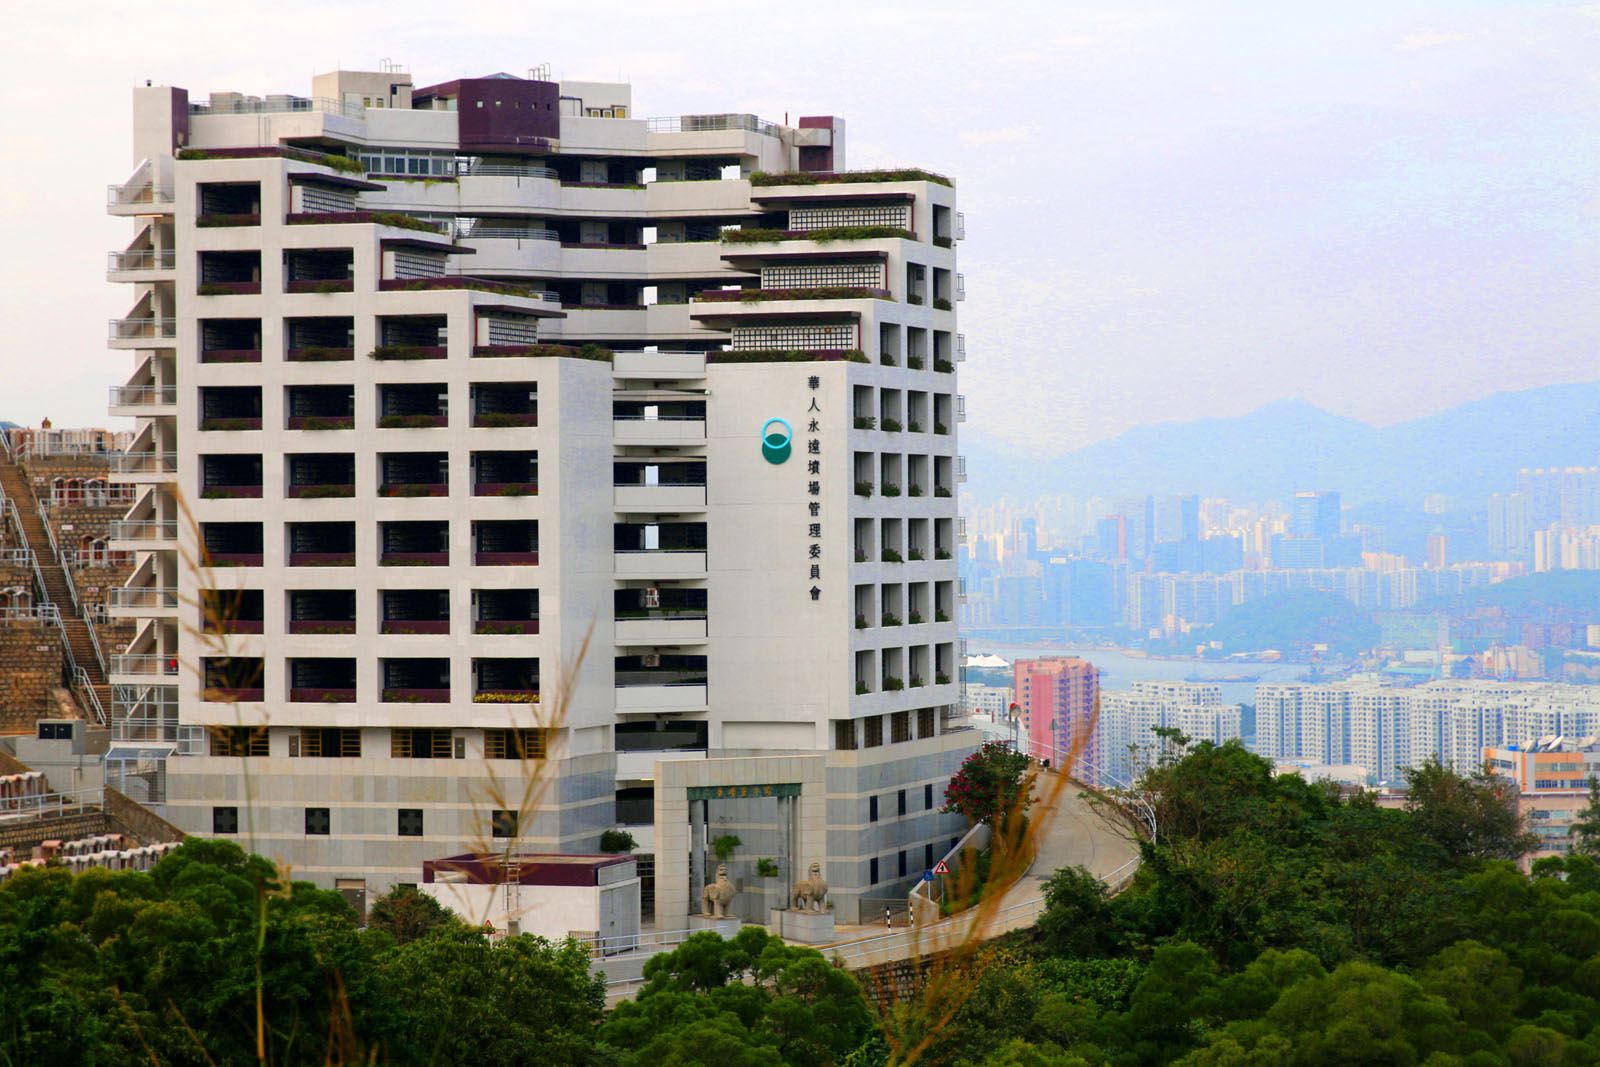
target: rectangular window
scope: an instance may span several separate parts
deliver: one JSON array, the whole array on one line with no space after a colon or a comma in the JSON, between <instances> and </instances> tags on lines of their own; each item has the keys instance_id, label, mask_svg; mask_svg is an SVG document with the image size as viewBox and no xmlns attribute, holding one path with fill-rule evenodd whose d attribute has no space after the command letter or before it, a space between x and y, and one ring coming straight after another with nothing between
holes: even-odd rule
<instances>
[{"instance_id":1,"label":"rectangular window","mask_svg":"<svg viewBox=\"0 0 1600 1067\"><path fill-rule=\"evenodd\" d=\"M869 797L869 822L877 822L879 819L879 803L878 798L875 794L874 796Z\"/></svg>"},{"instance_id":2,"label":"rectangular window","mask_svg":"<svg viewBox=\"0 0 1600 1067\"><path fill-rule=\"evenodd\" d=\"M239 825L238 807L213 807L213 835L228 835L237 834Z\"/></svg>"},{"instance_id":3,"label":"rectangular window","mask_svg":"<svg viewBox=\"0 0 1600 1067\"><path fill-rule=\"evenodd\" d=\"M835 720L835 749L840 750L855 750L857 747L855 722L851 720Z\"/></svg>"},{"instance_id":4,"label":"rectangular window","mask_svg":"<svg viewBox=\"0 0 1600 1067\"><path fill-rule=\"evenodd\" d=\"M306 835L327 836L331 834L331 810L327 808L305 808L305 831Z\"/></svg>"},{"instance_id":5,"label":"rectangular window","mask_svg":"<svg viewBox=\"0 0 1600 1067\"><path fill-rule=\"evenodd\" d=\"M927 843L924 849L924 860L925 868L931 870L935 864L934 847L932 843Z\"/></svg>"},{"instance_id":6,"label":"rectangular window","mask_svg":"<svg viewBox=\"0 0 1600 1067\"><path fill-rule=\"evenodd\" d=\"M903 816L908 813L907 792L903 789L899 789L897 798L898 815Z\"/></svg>"},{"instance_id":7,"label":"rectangular window","mask_svg":"<svg viewBox=\"0 0 1600 1067\"><path fill-rule=\"evenodd\" d=\"M489 759L509 759L530 760L547 758L547 731L536 729L489 729L484 732L484 756Z\"/></svg>"},{"instance_id":8,"label":"rectangular window","mask_svg":"<svg viewBox=\"0 0 1600 1067\"><path fill-rule=\"evenodd\" d=\"M925 810L932 810L934 807L934 788L932 784L928 784L924 786L924 802Z\"/></svg>"},{"instance_id":9,"label":"rectangular window","mask_svg":"<svg viewBox=\"0 0 1600 1067\"><path fill-rule=\"evenodd\" d=\"M210 743L210 755L215 756L242 757L266 757L269 753L268 731L266 727L206 727Z\"/></svg>"},{"instance_id":10,"label":"rectangular window","mask_svg":"<svg viewBox=\"0 0 1600 1067\"><path fill-rule=\"evenodd\" d=\"M864 730L864 748L880 747L883 743L883 729L882 716L870 716L863 720Z\"/></svg>"},{"instance_id":11,"label":"rectangular window","mask_svg":"<svg viewBox=\"0 0 1600 1067\"><path fill-rule=\"evenodd\" d=\"M879 860L873 857L869 862L869 884L876 885L879 881Z\"/></svg>"},{"instance_id":12,"label":"rectangular window","mask_svg":"<svg viewBox=\"0 0 1600 1067\"><path fill-rule=\"evenodd\" d=\"M902 711L893 713L890 717L891 723L891 742L896 744L911 741L911 711Z\"/></svg>"},{"instance_id":13,"label":"rectangular window","mask_svg":"<svg viewBox=\"0 0 1600 1067\"><path fill-rule=\"evenodd\" d=\"M905 878L908 873L908 855L905 850L901 850L898 854L898 877Z\"/></svg>"},{"instance_id":14,"label":"rectangular window","mask_svg":"<svg viewBox=\"0 0 1600 1067\"><path fill-rule=\"evenodd\" d=\"M423 811L419 809L398 809L397 827L398 835L408 837L422 837L424 833L424 824Z\"/></svg>"},{"instance_id":15,"label":"rectangular window","mask_svg":"<svg viewBox=\"0 0 1600 1067\"><path fill-rule=\"evenodd\" d=\"M518 832L519 812L511 810L496 810L492 812L491 832L493 838L515 838Z\"/></svg>"},{"instance_id":16,"label":"rectangular window","mask_svg":"<svg viewBox=\"0 0 1600 1067\"><path fill-rule=\"evenodd\" d=\"M934 708L918 709L918 737L926 738L934 736L935 730L935 717Z\"/></svg>"},{"instance_id":17,"label":"rectangular window","mask_svg":"<svg viewBox=\"0 0 1600 1067\"><path fill-rule=\"evenodd\" d=\"M310 758L359 758L361 754L361 730L354 728L308 728L300 730L298 738L291 736L290 742L298 740L298 755ZM291 744L291 756L297 753L292 750L295 745Z\"/></svg>"},{"instance_id":18,"label":"rectangular window","mask_svg":"<svg viewBox=\"0 0 1600 1067\"><path fill-rule=\"evenodd\" d=\"M391 758L427 758L450 759L454 753L451 731L447 729L421 728L403 728L391 730Z\"/></svg>"}]
</instances>

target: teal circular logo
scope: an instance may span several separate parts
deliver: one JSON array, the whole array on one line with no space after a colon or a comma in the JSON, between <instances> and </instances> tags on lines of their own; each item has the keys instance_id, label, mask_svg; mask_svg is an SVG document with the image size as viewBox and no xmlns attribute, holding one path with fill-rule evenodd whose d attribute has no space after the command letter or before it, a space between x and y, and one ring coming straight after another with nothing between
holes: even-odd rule
<instances>
[{"instance_id":1,"label":"teal circular logo","mask_svg":"<svg viewBox=\"0 0 1600 1067\"><path fill-rule=\"evenodd\" d=\"M789 424L781 418L768 419L761 430L763 456L770 464L781 464L790 457L793 432Z\"/></svg>"}]
</instances>

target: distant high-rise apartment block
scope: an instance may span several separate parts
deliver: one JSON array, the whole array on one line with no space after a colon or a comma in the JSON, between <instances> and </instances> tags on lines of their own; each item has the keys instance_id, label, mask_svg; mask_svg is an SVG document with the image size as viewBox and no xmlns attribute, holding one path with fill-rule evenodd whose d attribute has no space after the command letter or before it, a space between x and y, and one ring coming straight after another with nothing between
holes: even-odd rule
<instances>
[{"instance_id":1,"label":"distant high-rise apartment block","mask_svg":"<svg viewBox=\"0 0 1600 1067\"><path fill-rule=\"evenodd\" d=\"M1100 712L1097 727L1103 785L1132 781L1147 764L1167 750L1154 731L1158 729L1176 729L1192 742L1209 741L1218 744L1241 736L1241 705L1222 702L1220 686L1214 683L1142 680L1133 683L1129 691L1103 690L1100 694Z\"/></svg>"},{"instance_id":2,"label":"distant high-rise apartment block","mask_svg":"<svg viewBox=\"0 0 1600 1067\"><path fill-rule=\"evenodd\" d=\"M140 492L116 545L140 559L114 611L140 620L136 638L111 664L117 734L166 767L168 817L190 833L236 836L324 886L416 882L423 861L509 837L535 851L593 851L603 830L625 824L655 858L657 913L680 916L698 898L708 832L737 828L749 856L784 856L786 878L820 861L842 917L854 918L859 897L890 894L957 830L935 796L975 742L958 717L957 449L961 219L950 180L923 171L846 171L844 122L824 115L779 125L744 113L636 118L630 85L497 75L415 87L407 73L388 70L318 75L311 96L215 94L205 102L176 87L134 89L134 172L110 191L108 211L132 224L109 269L134 295L109 336L135 363L112 408L138 425L113 473ZM515 803L532 774L550 783L535 809Z\"/></svg>"},{"instance_id":3,"label":"distant high-rise apartment block","mask_svg":"<svg viewBox=\"0 0 1600 1067\"><path fill-rule=\"evenodd\" d=\"M1292 537L1331 539L1339 536L1341 531L1340 493L1331 491L1300 491L1294 495L1289 532Z\"/></svg>"},{"instance_id":4,"label":"distant high-rise apartment block","mask_svg":"<svg viewBox=\"0 0 1600 1067\"><path fill-rule=\"evenodd\" d=\"M1050 657L1040 659L1015 661L1013 689L1030 752L1051 759L1053 764L1061 767L1071 757L1076 774L1089 776L1084 780L1095 780L1099 763L1094 726L1099 694L1099 670L1089 662L1075 657Z\"/></svg>"}]
</instances>

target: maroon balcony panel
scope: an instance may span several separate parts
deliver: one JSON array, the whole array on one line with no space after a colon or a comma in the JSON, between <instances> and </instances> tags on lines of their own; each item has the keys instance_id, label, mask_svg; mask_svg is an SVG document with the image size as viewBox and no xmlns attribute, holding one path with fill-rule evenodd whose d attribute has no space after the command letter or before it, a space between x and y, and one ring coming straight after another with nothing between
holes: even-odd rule
<instances>
[{"instance_id":1,"label":"maroon balcony panel","mask_svg":"<svg viewBox=\"0 0 1600 1067\"><path fill-rule=\"evenodd\" d=\"M223 431L260 430L262 423L260 418L237 418L226 417L204 419L200 421L199 427L200 431Z\"/></svg>"},{"instance_id":2,"label":"maroon balcony panel","mask_svg":"<svg viewBox=\"0 0 1600 1067\"><path fill-rule=\"evenodd\" d=\"M534 412L527 413L474 413L471 425L475 427L534 427L538 425L538 415Z\"/></svg>"},{"instance_id":3,"label":"maroon balcony panel","mask_svg":"<svg viewBox=\"0 0 1600 1067\"><path fill-rule=\"evenodd\" d=\"M286 285L286 292L293 294L310 293L346 292L353 291L353 279L298 280L289 281Z\"/></svg>"},{"instance_id":4,"label":"maroon balcony panel","mask_svg":"<svg viewBox=\"0 0 1600 1067\"><path fill-rule=\"evenodd\" d=\"M474 560L475 565L484 566L507 565L536 565L538 561L538 552L496 551L480 551L475 553Z\"/></svg>"},{"instance_id":5,"label":"maroon balcony panel","mask_svg":"<svg viewBox=\"0 0 1600 1067\"><path fill-rule=\"evenodd\" d=\"M198 291L200 295L222 295L226 294L255 295L260 293L261 285L259 281L250 282L203 282L199 284Z\"/></svg>"},{"instance_id":6,"label":"maroon balcony panel","mask_svg":"<svg viewBox=\"0 0 1600 1067\"><path fill-rule=\"evenodd\" d=\"M201 352L200 362L207 364L240 363L261 363L261 349L209 349Z\"/></svg>"},{"instance_id":7,"label":"maroon balcony panel","mask_svg":"<svg viewBox=\"0 0 1600 1067\"><path fill-rule=\"evenodd\" d=\"M448 619L438 620L386 620L382 622L381 632L385 634L418 634L439 635L448 634L450 630L450 623Z\"/></svg>"},{"instance_id":8,"label":"maroon balcony panel","mask_svg":"<svg viewBox=\"0 0 1600 1067\"><path fill-rule=\"evenodd\" d=\"M514 635L518 636L535 635L539 634L539 619L530 620L478 620L474 622L473 633L483 635Z\"/></svg>"},{"instance_id":9,"label":"maroon balcony panel","mask_svg":"<svg viewBox=\"0 0 1600 1067\"><path fill-rule=\"evenodd\" d=\"M378 419L378 428L439 428L448 426L448 416L443 414L435 415L416 415L382 416Z\"/></svg>"},{"instance_id":10,"label":"maroon balcony panel","mask_svg":"<svg viewBox=\"0 0 1600 1067\"><path fill-rule=\"evenodd\" d=\"M258 702L264 700L264 688L231 688L211 687L205 689L203 693L203 700L210 702Z\"/></svg>"},{"instance_id":11,"label":"maroon balcony panel","mask_svg":"<svg viewBox=\"0 0 1600 1067\"><path fill-rule=\"evenodd\" d=\"M231 486L225 485L212 485L203 488L200 495L204 499L258 499L262 497L262 485Z\"/></svg>"},{"instance_id":12,"label":"maroon balcony panel","mask_svg":"<svg viewBox=\"0 0 1600 1067\"><path fill-rule=\"evenodd\" d=\"M385 497L411 498L416 497L443 497L448 495L448 483L385 483L379 487L379 495Z\"/></svg>"},{"instance_id":13,"label":"maroon balcony panel","mask_svg":"<svg viewBox=\"0 0 1600 1067\"><path fill-rule=\"evenodd\" d=\"M450 689L418 688L391 688L383 690L382 701L392 703L396 702L415 703L448 703L450 699Z\"/></svg>"},{"instance_id":14,"label":"maroon balcony panel","mask_svg":"<svg viewBox=\"0 0 1600 1067\"><path fill-rule=\"evenodd\" d=\"M264 620L228 619L213 619L207 618L204 623L203 628L206 633L257 635L264 633Z\"/></svg>"},{"instance_id":15,"label":"maroon balcony panel","mask_svg":"<svg viewBox=\"0 0 1600 1067\"><path fill-rule=\"evenodd\" d=\"M286 421L286 428L298 430L327 430L354 429L354 415L344 415L342 416L289 416Z\"/></svg>"},{"instance_id":16,"label":"maroon balcony panel","mask_svg":"<svg viewBox=\"0 0 1600 1067\"><path fill-rule=\"evenodd\" d=\"M357 631L355 619L345 620L325 620L295 619L288 622L288 632L292 634L307 634L330 635L353 634Z\"/></svg>"},{"instance_id":17,"label":"maroon balcony panel","mask_svg":"<svg viewBox=\"0 0 1600 1067\"><path fill-rule=\"evenodd\" d=\"M352 688L306 687L304 688L290 688L289 695L290 702L327 703L351 703L357 700L357 690Z\"/></svg>"},{"instance_id":18,"label":"maroon balcony panel","mask_svg":"<svg viewBox=\"0 0 1600 1067\"><path fill-rule=\"evenodd\" d=\"M490 483L486 482L474 483L473 490L473 496L485 497L504 496L510 497L538 495L538 482Z\"/></svg>"},{"instance_id":19,"label":"maroon balcony panel","mask_svg":"<svg viewBox=\"0 0 1600 1067\"><path fill-rule=\"evenodd\" d=\"M288 566L355 566L355 552L320 553L304 552L296 553L290 552L288 559Z\"/></svg>"},{"instance_id":20,"label":"maroon balcony panel","mask_svg":"<svg viewBox=\"0 0 1600 1067\"><path fill-rule=\"evenodd\" d=\"M263 565L263 555L259 553L225 553L213 552L206 555L205 565L212 567L231 567L235 566L252 567L258 567Z\"/></svg>"},{"instance_id":21,"label":"maroon balcony panel","mask_svg":"<svg viewBox=\"0 0 1600 1067\"><path fill-rule=\"evenodd\" d=\"M449 562L449 552L410 553L381 553L379 562L381 566L446 566Z\"/></svg>"},{"instance_id":22,"label":"maroon balcony panel","mask_svg":"<svg viewBox=\"0 0 1600 1067\"><path fill-rule=\"evenodd\" d=\"M291 498L315 499L320 498L349 498L355 496L353 484L342 485L338 484L318 484L314 485L291 485L287 487L287 495Z\"/></svg>"},{"instance_id":23,"label":"maroon balcony panel","mask_svg":"<svg viewBox=\"0 0 1600 1067\"><path fill-rule=\"evenodd\" d=\"M443 345L427 346L404 345L406 346L386 346L392 349L402 349L406 355L379 355L375 357L381 361L399 361L429 359L443 359L448 357L448 347Z\"/></svg>"},{"instance_id":24,"label":"maroon balcony panel","mask_svg":"<svg viewBox=\"0 0 1600 1067\"><path fill-rule=\"evenodd\" d=\"M286 349L286 361L295 362L326 362L349 361L354 359L354 349L349 347L327 346L303 346Z\"/></svg>"}]
</instances>

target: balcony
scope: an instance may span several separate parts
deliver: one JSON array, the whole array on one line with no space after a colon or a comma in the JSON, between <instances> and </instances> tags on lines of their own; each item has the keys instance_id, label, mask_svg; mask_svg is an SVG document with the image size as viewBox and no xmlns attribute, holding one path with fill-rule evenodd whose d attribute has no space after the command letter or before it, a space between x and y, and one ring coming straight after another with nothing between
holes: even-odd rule
<instances>
[{"instance_id":1,"label":"balcony","mask_svg":"<svg viewBox=\"0 0 1600 1067\"><path fill-rule=\"evenodd\" d=\"M383 689L381 701L385 703L448 703L450 699L450 688L392 687Z\"/></svg>"},{"instance_id":2,"label":"balcony","mask_svg":"<svg viewBox=\"0 0 1600 1067\"><path fill-rule=\"evenodd\" d=\"M354 361L354 351L353 347L308 345L300 347L291 347L286 350L286 362L333 362Z\"/></svg>"},{"instance_id":3,"label":"balcony","mask_svg":"<svg viewBox=\"0 0 1600 1067\"><path fill-rule=\"evenodd\" d=\"M472 426L476 428L513 428L536 427L538 423L537 411L527 411L525 412L475 412L472 418Z\"/></svg>"},{"instance_id":4,"label":"balcony","mask_svg":"<svg viewBox=\"0 0 1600 1067\"><path fill-rule=\"evenodd\" d=\"M656 579L689 578L704 577L707 569L707 552L703 549L657 550L623 550L614 553L615 576L619 578Z\"/></svg>"},{"instance_id":5,"label":"balcony","mask_svg":"<svg viewBox=\"0 0 1600 1067\"><path fill-rule=\"evenodd\" d=\"M655 614L642 617L618 617L615 621L615 640L617 644L632 645L668 645L704 642L707 638L707 620L704 614L688 615Z\"/></svg>"},{"instance_id":6,"label":"balcony","mask_svg":"<svg viewBox=\"0 0 1600 1067\"><path fill-rule=\"evenodd\" d=\"M706 505L706 487L702 485L684 485L666 484L648 485L628 484L614 486L614 505L617 510L662 513L705 510Z\"/></svg>"},{"instance_id":7,"label":"balcony","mask_svg":"<svg viewBox=\"0 0 1600 1067\"><path fill-rule=\"evenodd\" d=\"M264 554L259 552L206 551L202 558L202 566L214 568L245 567L260 567L264 565Z\"/></svg>"},{"instance_id":8,"label":"balcony","mask_svg":"<svg viewBox=\"0 0 1600 1067\"><path fill-rule=\"evenodd\" d=\"M159 543L164 544L176 541L178 524L176 520L115 520L109 524L108 537L110 542L134 549L143 543Z\"/></svg>"},{"instance_id":9,"label":"balcony","mask_svg":"<svg viewBox=\"0 0 1600 1067\"><path fill-rule=\"evenodd\" d=\"M537 550L521 551L487 550L474 551L474 566L526 566L537 565L539 561L539 554Z\"/></svg>"},{"instance_id":10,"label":"balcony","mask_svg":"<svg viewBox=\"0 0 1600 1067\"><path fill-rule=\"evenodd\" d=\"M286 489L286 496L296 499L324 499L353 498L355 494L353 483L315 483L313 484L291 484Z\"/></svg>"},{"instance_id":11,"label":"balcony","mask_svg":"<svg viewBox=\"0 0 1600 1067\"><path fill-rule=\"evenodd\" d=\"M381 624L380 633L388 635L447 635L450 631L450 619L385 619Z\"/></svg>"},{"instance_id":12,"label":"balcony","mask_svg":"<svg viewBox=\"0 0 1600 1067\"><path fill-rule=\"evenodd\" d=\"M387 550L380 552L379 566L449 566L449 551L418 551Z\"/></svg>"},{"instance_id":13,"label":"balcony","mask_svg":"<svg viewBox=\"0 0 1600 1067\"><path fill-rule=\"evenodd\" d=\"M128 676L144 679L164 677L175 678L179 673L179 662L176 655L156 654L114 654L109 657L109 674L116 676Z\"/></svg>"},{"instance_id":14,"label":"balcony","mask_svg":"<svg viewBox=\"0 0 1600 1067\"><path fill-rule=\"evenodd\" d=\"M705 444L705 420L703 415L699 417L613 418L613 438L615 443L621 445L662 446L691 446Z\"/></svg>"},{"instance_id":15,"label":"balcony","mask_svg":"<svg viewBox=\"0 0 1600 1067\"><path fill-rule=\"evenodd\" d=\"M149 276L164 272L175 271L175 249L147 249L130 251L112 251L108 253L107 275L134 275L137 277L126 280L153 280ZM113 277L108 280L120 280Z\"/></svg>"},{"instance_id":16,"label":"balcony","mask_svg":"<svg viewBox=\"0 0 1600 1067\"><path fill-rule=\"evenodd\" d=\"M176 339L176 317L136 317L132 318L117 318L109 320L108 337L110 347L118 349L130 349L164 347L174 347Z\"/></svg>"},{"instance_id":17,"label":"balcony","mask_svg":"<svg viewBox=\"0 0 1600 1067\"><path fill-rule=\"evenodd\" d=\"M175 412L177 391L174 385L125 385L111 388L109 398L110 413L114 415L170 414Z\"/></svg>"},{"instance_id":18,"label":"balcony","mask_svg":"<svg viewBox=\"0 0 1600 1067\"><path fill-rule=\"evenodd\" d=\"M685 674L673 680L658 680L647 676L664 672L638 672L636 677L618 675L614 693L615 706L619 712L653 712L706 710L708 706L708 689L703 672L697 677Z\"/></svg>"},{"instance_id":19,"label":"balcony","mask_svg":"<svg viewBox=\"0 0 1600 1067\"><path fill-rule=\"evenodd\" d=\"M175 587L131 586L108 589L107 606L112 615L127 616L143 616L157 614L170 614L176 611L179 605L178 591Z\"/></svg>"},{"instance_id":20,"label":"balcony","mask_svg":"<svg viewBox=\"0 0 1600 1067\"><path fill-rule=\"evenodd\" d=\"M132 452L111 454L111 473L118 476L137 476L138 480L156 481L168 480L177 473L177 452L141 450ZM133 480L125 477L121 480Z\"/></svg>"},{"instance_id":21,"label":"balcony","mask_svg":"<svg viewBox=\"0 0 1600 1067\"><path fill-rule=\"evenodd\" d=\"M264 619L215 618L206 617L203 621L201 629L203 633L230 635L260 635L264 633Z\"/></svg>"},{"instance_id":22,"label":"balcony","mask_svg":"<svg viewBox=\"0 0 1600 1067\"><path fill-rule=\"evenodd\" d=\"M242 485L224 484L211 484L203 487L200 494L200 498L208 500L229 499L260 499L263 494L263 487L259 484L246 484Z\"/></svg>"},{"instance_id":23,"label":"balcony","mask_svg":"<svg viewBox=\"0 0 1600 1067\"><path fill-rule=\"evenodd\" d=\"M530 619L479 619L474 621L473 633L477 635L512 636L526 636L537 635L540 631L540 624L537 618Z\"/></svg>"},{"instance_id":24,"label":"balcony","mask_svg":"<svg viewBox=\"0 0 1600 1067\"><path fill-rule=\"evenodd\" d=\"M473 486L473 495L477 497L516 497L535 496L538 492L538 481L523 481L521 482L475 482Z\"/></svg>"},{"instance_id":25,"label":"balcony","mask_svg":"<svg viewBox=\"0 0 1600 1067\"><path fill-rule=\"evenodd\" d=\"M379 497L396 498L448 497L448 483L440 482L403 482L386 482L379 485L378 492Z\"/></svg>"},{"instance_id":26,"label":"balcony","mask_svg":"<svg viewBox=\"0 0 1600 1067\"><path fill-rule=\"evenodd\" d=\"M123 216L159 214L170 214L175 201L173 185L159 183L142 176L123 185L112 184L107 187L107 209L109 214ZM152 207L166 210L152 211Z\"/></svg>"}]
</instances>

